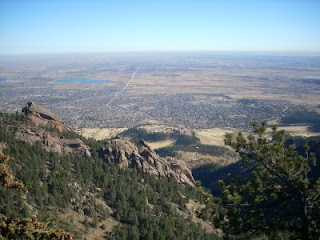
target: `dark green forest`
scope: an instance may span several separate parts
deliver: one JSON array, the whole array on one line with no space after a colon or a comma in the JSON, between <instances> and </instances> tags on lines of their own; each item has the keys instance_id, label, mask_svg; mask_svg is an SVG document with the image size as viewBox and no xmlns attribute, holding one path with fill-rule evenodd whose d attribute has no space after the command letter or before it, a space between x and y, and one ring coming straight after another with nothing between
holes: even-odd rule
<instances>
[{"instance_id":1,"label":"dark green forest","mask_svg":"<svg viewBox=\"0 0 320 240\"><path fill-rule=\"evenodd\" d=\"M160 179L136 171L132 169L121 169L111 164L105 163L94 153L92 159L75 155L62 155L44 150L40 143L33 146L14 139L12 133L7 130L5 126L0 126L0 142L5 142L8 146L3 152L11 158L9 163L16 178L22 181L30 191L28 195L21 194L12 189L0 188L0 213L5 215L10 219L29 217L33 215L26 203L36 209L39 220L45 221L57 212L67 209L81 210L90 220L83 224L89 227L101 227L98 223L107 218L110 214L102 205L95 201L95 197L81 198L91 193L104 200L113 210L112 216L121 223L116 226L110 237L117 239L215 239L214 235L206 233L201 227L190 220L178 215L173 204L177 205L181 210L185 210L189 197L204 204L203 197L196 188L182 185L173 180ZM80 231L72 221L67 223L55 218L49 225L62 227L73 234L76 240L81 238L84 232ZM24 121L23 116L19 115L2 115L4 122L9 120L11 124L19 124L19 121ZM93 151L104 143L91 140L85 142L92 147ZM152 209L146 204L146 200L153 207ZM77 187L73 186L74 181L79 184Z\"/></svg>"},{"instance_id":2,"label":"dark green forest","mask_svg":"<svg viewBox=\"0 0 320 240\"><path fill-rule=\"evenodd\" d=\"M7 143L3 153L11 158L9 163L15 178L22 181L30 193L23 193L0 185L0 213L6 216L8 222L27 217L33 222L35 213L40 221L46 222L50 228L62 228L73 235L74 239L82 239L89 229L104 228L102 221L110 217L119 222L107 237L111 239L319 239L320 207L319 153L319 137L306 139L296 138L288 138L284 131L279 131L274 125L271 137L266 135L266 122L260 126L253 124L253 132L245 137L241 132L237 135L226 135L225 143L239 154L240 162L224 167L217 165L205 165L193 171L195 178L202 181L195 187L178 184L174 179L161 179L130 169L121 169L117 166L103 162L97 154L99 147L108 147L106 142L82 138L92 151L92 157L85 157L74 154L59 154L45 151L41 142L32 146L16 139L6 125L14 126L27 122L23 114L1 114L0 142ZM205 207L194 214L215 226L218 232L209 234L198 224L191 220L192 216L184 217L178 211L189 212L186 205L190 198ZM86 217L83 223L86 229L80 229L72 218L67 221L59 218L59 214L69 210L83 213ZM195 136L186 136L176 140L180 146L198 146L199 142ZM8 228L0 226L2 236L13 239L24 239L19 232L8 233ZM72 132L65 132L61 135L70 138L81 137ZM101 200L111 208L110 212L97 198ZM57 129L48 129L54 133Z\"/></svg>"},{"instance_id":3,"label":"dark green forest","mask_svg":"<svg viewBox=\"0 0 320 240\"><path fill-rule=\"evenodd\" d=\"M307 110L303 110L305 111L296 111L282 118L281 121L282 124L308 124L309 126L309 130L311 131L320 132L320 114L316 112Z\"/></svg>"}]
</instances>

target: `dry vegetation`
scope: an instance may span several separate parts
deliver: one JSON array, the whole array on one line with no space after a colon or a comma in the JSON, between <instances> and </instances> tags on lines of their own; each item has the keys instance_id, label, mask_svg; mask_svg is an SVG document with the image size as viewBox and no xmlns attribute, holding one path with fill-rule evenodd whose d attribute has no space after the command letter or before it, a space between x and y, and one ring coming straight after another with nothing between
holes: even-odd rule
<instances>
[{"instance_id":1,"label":"dry vegetation","mask_svg":"<svg viewBox=\"0 0 320 240\"><path fill-rule=\"evenodd\" d=\"M317 86L306 89L302 81L289 81L287 80L297 79L301 76L309 76L308 69L296 69L290 73L283 71L276 67L271 65L269 69L264 68L260 69L260 66L251 67L251 63L245 63L244 65L248 64L249 68L241 67L230 68L230 71L216 70L204 67L198 68L194 68L190 67L183 70L172 68L164 68L166 69L157 68L152 71L141 68L137 77L140 80L131 82L130 92L164 94L189 93L220 93L228 95L234 99L251 98L253 99L286 100L296 104L306 104L315 106L319 103L320 90ZM318 75L316 70L315 75ZM227 63L231 65L234 63ZM211 65L213 62L209 62Z\"/></svg>"},{"instance_id":2,"label":"dry vegetation","mask_svg":"<svg viewBox=\"0 0 320 240\"><path fill-rule=\"evenodd\" d=\"M174 144L174 140L172 139L166 139L168 140L161 141L151 142L147 142L148 144L151 148L152 149L154 150L157 149L170 146Z\"/></svg>"},{"instance_id":3,"label":"dry vegetation","mask_svg":"<svg viewBox=\"0 0 320 240\"><path fill-rule=\"evenodd\" d=\"M74 224L77 228L83 231L84 237L87 239L93 239L100 240L105 239L108 234L112 232L113 227L120 223L113 219L115 218L110 217L104 220L100 221L98 226L95 228L88 228L87 230L84 224L86 217L88 221L88 222L92 222L94 218L88 217L78 212L72 211L68 211L64 213L63 214L59 213L59 218L64 221Z\"/></svg>"},{"instance_id":4,"label":"dry vegetation","mask_svg":"<svg viewBox=\"0 0 320 240\"><path fill-rule=\"evenodd\" d=\"M229 157L230 158L219 156L213 156L205 154L198 153L192 152L185 152L179 151L178 154L177 158L185 162L189 168L199 167L200 166L209 163L216 163L220 165L225 166L235 162L238 159Z\"/></svg>"},{"instance_id":5,"label":"dry vegetation","mask_svg":"<svg viewBox=\"0 0 320 240\"><path fill-rule=\"evenodd\" d=\"M112 138L116 136L120 133L128 129L126 128L83 128L78 132L81 134L85 137L88 138L93 138L97 140L107 139Z\"/></svg>"},{"instance_id":6,"label":"dry vegetation","mask_svg":"<svg viewBox=\"0 0 320 240\"><path fill-rule=\"evenodd\" d=\"M196 135L200 140L202 144L210 145L225 146L224 143L224 137L226 133L231 133L235 131L236 130L228 129L214 128L210 129L195 129Z\"/></svg>"},{"instance_id":7,"label":"dry vegetation","mask_svg":"<svg viewBox=\"0 0 320 240\"><path fill-rule=\"evenodd\" d=\"M154 133L158 132L165 133L171 133L173 130L173 128L166 125L156 124L147 124L143 125L140 125L139 128L141 128L145 130L150 133Z\"/></svg>"}]
</instances>

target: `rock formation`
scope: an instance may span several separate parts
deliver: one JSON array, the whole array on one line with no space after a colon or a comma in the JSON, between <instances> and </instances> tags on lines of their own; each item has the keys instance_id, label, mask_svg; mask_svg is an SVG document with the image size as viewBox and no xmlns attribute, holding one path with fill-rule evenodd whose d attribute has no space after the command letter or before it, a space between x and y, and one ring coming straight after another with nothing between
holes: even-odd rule
<instances>
[{"instance_id":1,"label":"rock formation","mask_svg":"<svg viewBox=\"0 0 320 240\"><path fill-rule=\"evenodd\" d=\"M42 144L47 150L59 153L78 153L84 156L91 157L90 148L84 144L81 140L77 138L73 139L66 139L59 135L55 133L51 133L42 129L29 127L29 128L22 127L20 128L16 128L14 131L15 138L33 145L38 142Z\"/></svg>"},{"instance_id":2,"label":"rock formation","mask_svg":"<svg viewBox=\"0 0 320 240\"><path fill-rule=\"evenodd\" d=\"M110 163L114 163L118 165L123 168L125 167L134 168L139 171L143 172L160 177L168 178L172 178L181 183L188 184L194 186L195 182L190 170L186 166L183 162L171 157L169 158L163 158L158 155L141 139L138 146L131 142L129 139L125 138L118 137L114 139L107 142L108 148L101 148L99 151L99 156L106 161Z\"/></svg>"},{"instance_id":3,"label":"rock formation","mask_svg":"<svg viewBox=\"0 0 320 240\"><path fill-rule=\"evenodd\" d=\"M28 102L26 107L22 109L27 115L30 120L37 126L39 125L43 126L47 126L56 128L62 131L66 130L67 131L71 129L65 125L58 116L52 113L48 110L47 109L32 102Z\"/></svg>"},{"instance_id":4,"label":"rock formation","mask_svg":"<svg viewBox=\"0 0 320 240\"><path fill-rule=\"evenodd\" d=\"M18 125L12 125L9 123L7 123L9 129L14 135L16 139L26 142L32 145L37 143L41 143L46 150L61 153L78 153L84 156L91 156L90 148L86 145L78 138L64 138L63 133L70 131L72 130L64 124L57 115L54 114L45 108L34 103L28 102L27 106L23 108L23 112L27 115L27 121L22 122ZM34 124L30 124L31 121Z\"/></svg>"},{"instance_id":5,"label":"rock formation","mask_svg":"<svg viewBox=\"0 0 320 240\"><path fill-rule=\"evenodd\" d=\"M186 166L183 162L171 157L164 158L157 155L142 139L137 145L126 138L118 137L105 142L105 146L97 150L99 155L104 161L118 165L121 168L134 168L141 172L164 178L172 178L181 183L193 186L195 182L190 170ZM17 125L8 125L9 130L13 133L16 139L26 142L32 145L39 143L46 149L54 152L67 154L78 153L84 156L91 157L91 152L96 150L90 149L83 141L78 138L68 138L63 136L70 136L71 129L66 126L57 116L46 109L33 103L29 102L27 106L23 110L26 114L28 120Z\"/></svg>"}]
</instances>

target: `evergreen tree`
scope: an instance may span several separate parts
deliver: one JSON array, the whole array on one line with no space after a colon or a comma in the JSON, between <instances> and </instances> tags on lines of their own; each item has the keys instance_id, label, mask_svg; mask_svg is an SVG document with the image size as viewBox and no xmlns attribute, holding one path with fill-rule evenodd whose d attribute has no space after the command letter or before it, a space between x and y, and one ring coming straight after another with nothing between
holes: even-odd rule
<instances>
[{"instance_id":1,"label":"evergreen tree","mask_svg":"<svg viewBox=\"0 0 320 240\"><path fill-rule=\"evenodd\" d=\"M318 239L320 236L320 178L309 178L309 172L316 162L314 155L309 152L309 146L305 144L305 154L299 154L294 145L287 147L285 145L284 131L279 131L275 125L270 137L266 133L266 121L259 127L255 122L253 125L253 133L246 137L240 132L236 137L230 134L226 134L225 143L237 152L247 167L241 176L228 180L220 181L221 188L224 195L224 202L227 206L228 212L227 218L220 222L220 225L226 224L225 230L231 234L245 234L245 236L255 235L260 233L264 233L269 235L278 236L286 232L293 238L308 239Z\"/></svg>"}]
</instances>

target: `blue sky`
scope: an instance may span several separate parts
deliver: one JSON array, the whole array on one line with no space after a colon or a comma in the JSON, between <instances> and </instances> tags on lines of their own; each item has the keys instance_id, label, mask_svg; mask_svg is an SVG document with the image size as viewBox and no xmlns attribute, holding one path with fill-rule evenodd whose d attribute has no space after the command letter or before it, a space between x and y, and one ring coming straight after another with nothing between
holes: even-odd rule
<instances>
[{"instance_id":1,"label":"blue sky","mask_svg":"<svg viewBox=\"0 0 320 240\"><path fill-rule=\"evenodd\" d=\"M207 0L135 1L107 0L103 1L91 0L85 1L61 0L40 0L36 1L28 0L0 0L0 54L84 52L151 51L267 51L294 52L320 52L320 0L275 0L257 1Z\"/></svg>"}]
</instances>

